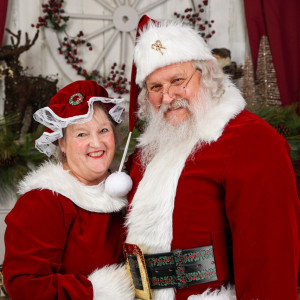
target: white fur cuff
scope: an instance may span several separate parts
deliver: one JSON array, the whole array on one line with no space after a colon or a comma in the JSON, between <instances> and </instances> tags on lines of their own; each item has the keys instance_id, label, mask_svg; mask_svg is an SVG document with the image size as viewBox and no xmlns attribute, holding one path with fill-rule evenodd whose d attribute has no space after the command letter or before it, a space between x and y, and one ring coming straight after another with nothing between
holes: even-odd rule
<instances>
[{"instance_id":1,"label":"white fur cuff","mask_svg":"<svg viewBox=\"0 0 300 300\"><path fill-rule=\"evenodd\" d=\"M94 295L93 300L100 300L104 299L109 300L129 300L134 299L134 290L127 270L124 265L113 265L109 266L106 266L100 269L95 270L92 274L87 277L92 282Z\"/></svg>"},{"instance_id":2,"label":"white fur cuff","mask_svg":"<svg viewBox=\"0 0 300 300\"><path fill-rule=\"evenodd\" d=\"M234 287L227 286L229 287L223 287L219 290L217 290L212 292L211 293L209 289L200 295L193 295L187 298L189 299L186 300L236 300L236 296L235 289Z\"/></svg>"}]
</instances>

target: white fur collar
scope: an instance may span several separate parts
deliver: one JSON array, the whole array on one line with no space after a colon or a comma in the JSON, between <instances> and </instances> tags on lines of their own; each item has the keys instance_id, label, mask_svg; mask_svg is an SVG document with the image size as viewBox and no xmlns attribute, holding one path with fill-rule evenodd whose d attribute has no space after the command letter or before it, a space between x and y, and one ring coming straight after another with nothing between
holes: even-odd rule
<instances>
[{"instance_id":1,"label":"white fur collar","mask_svg":"<svg viewBox=\"0 0 300 300\"><path fill-rule=\"evenodd\" d=\"M199 142L203 142L210 143L217 140L222 134L224 129L229 121L242 111L245 107L246 103L242 96L240 92L229 79L225 78L225 91L223 95L220 100L212 105L205 114L199 125Z\"/></svg>"},{"instance_id":2,"label":"white fur collar","mask_svg":"<svg viewBox=\"0 0 300 300\"><path fill-rule=\"evenodd\" d=\"M189 141L179 144L178 147L171 149L165 149L157 153L147 167L133 199L126 223L128 230L127 243L138 244L145 253L157 253L170 251L171 244L173 237L172 219L173 215L174 203L178 181L186 161L196 144L200 142L209 143L218 140L228 122L244 109L245 102L237 88L227 81L226 91L219 102L214 103L201 122L199 129L199 134ZM154 291L154 300L174 299L174 293L173 289L163 289Z\"/></svg>"},{"instance_id":3,"label":"white fur collar","mask_svg":"<svg viewBox=\"0 0 300 300\"><path fill-rule=\"evenodd\" d=\"M69 174L69 171L64 170L61 164L57 164L50 161L47 161L36 170L33 171L24 178L20 183L18 187L18 193L23 194L34 189L47 189L60 194L68 198L78 206L86 210L95 212L106 213L119 211L127 205L127 200L124 198L114 198L104 192L104 181L97 185L93 186L89 186L85 185Z\"/></svg>"}]
</instances>

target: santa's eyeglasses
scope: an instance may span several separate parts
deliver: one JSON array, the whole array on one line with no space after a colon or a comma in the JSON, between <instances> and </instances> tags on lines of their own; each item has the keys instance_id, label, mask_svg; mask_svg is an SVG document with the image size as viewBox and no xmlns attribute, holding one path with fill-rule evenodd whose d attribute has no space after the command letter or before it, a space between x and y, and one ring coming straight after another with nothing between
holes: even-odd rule
<instances>
[{"instance_id":1,"label":"santa's eyeglasses","mask_svg":"<svg viewBox=\"0 0 300 300\"><path fill-rule=\"evenodd\" d=\"M158 84L146 89L150 100L154 100L161 99L162 96L166 93L168 93L169 97L172 98L176 97L178 95L182 95L184 94L189 83L193 77L195 73L200 70L196 69L193 73L188 79L179 77L174 79L171 83L168 88L164 90L164 89L163 85Z\"/></svg>"}]
</instances>

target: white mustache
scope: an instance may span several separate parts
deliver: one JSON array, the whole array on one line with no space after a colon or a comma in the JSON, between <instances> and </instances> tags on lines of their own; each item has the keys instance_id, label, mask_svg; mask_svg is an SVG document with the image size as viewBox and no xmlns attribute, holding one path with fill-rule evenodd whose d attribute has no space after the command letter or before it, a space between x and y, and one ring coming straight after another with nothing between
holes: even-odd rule
<instances>
[{"instance_id":1,"label":"white mustache","mask_svg":"<svg viewBox=\"0 0 300 300\"><path fill-rule=\"evenodd\" d=\"M170 109L172 110L180 108L185 108L190 109L190 106L187 100L185 99L177 99L168 104L163 104L159 105L160 107L160 111L164 113Z\"/></svg>"}]
</instances>

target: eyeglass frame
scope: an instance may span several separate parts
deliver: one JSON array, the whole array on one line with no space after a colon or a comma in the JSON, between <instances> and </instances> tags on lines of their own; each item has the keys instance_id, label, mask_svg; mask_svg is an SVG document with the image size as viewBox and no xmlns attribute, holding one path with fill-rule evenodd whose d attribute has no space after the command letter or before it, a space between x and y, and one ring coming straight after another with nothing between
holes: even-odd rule
<instances>
[{"instance_id":1,"label":"eyeglass frame","mask_svg":"<svg viewBox=\"0 0 300 300\"><path fill-rule=\"evenodd\" d=\"M185 90L187 87L189 83L193 77L194 75L197 71L201 72L201 70L197 68L193 73L186 83L184 87L183 84L184 86L184 81L182 84L176 85L171 83L168 88L164 91L160 92L153 91L149 91L146 85L145 86L148 96L148 100L149 99L150 93L155 93L152 95L158 95L162 96L166 93L170 94L169 93L169 88L170 90L171 86L179 86L183 88ZM172 99L174 97L172 97L169 95Z\"/></svg>"}]
</instances>

